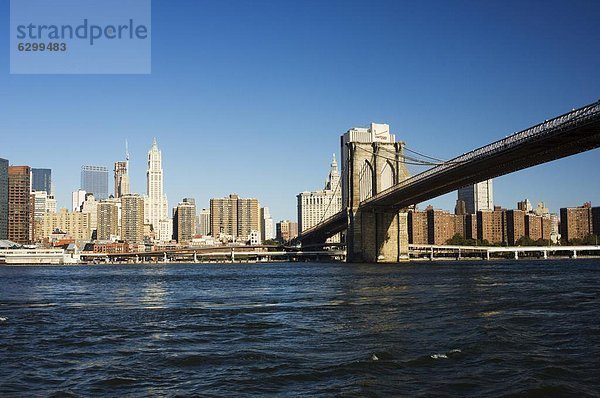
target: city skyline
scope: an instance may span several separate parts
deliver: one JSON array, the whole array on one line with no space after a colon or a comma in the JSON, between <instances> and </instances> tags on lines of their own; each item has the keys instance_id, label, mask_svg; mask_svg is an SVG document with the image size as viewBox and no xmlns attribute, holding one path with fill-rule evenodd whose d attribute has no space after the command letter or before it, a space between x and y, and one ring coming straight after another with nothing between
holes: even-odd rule
<instances>
[{"instance_id":1,"label":"city skyline","mask_svg":"<svg viewBox=\"0 0 600 398\"><path fill-rule=\"evenodd\" d=\"M200 208L207 207L211 197L222 197L232 192L261 199L276 220L296 219L295 195L320 188L333 151L339 157L339 136L352 127L366 127L372 122L389 124L392 132L410 148L444 160L598 99L600 82L592 78L600 65L600 55L580 50L593 45L598 33L598 8L587 2L549 2L542 7L517 3L461 5L437 3L433 14L428 4L408 6L391 2L352 2L352 6L337 8L338 2L321 5L317 14L284 2L267 7L244 4L230 5L182 1L179 8L153 2L153 24L158 34L153 39L153 71L149 76L21 76L8 74L8 61L1 64L0 82L7 94L0 99L0 130L14 138L7 141L0 156L17 165L52 169L52 181L59 207L68 207L70 193L77 189L80 165L97 164L111 169L114 162L122 159L122 142L129 139L131 192L145 192L145 152L155 135L164 154L165 193L175 203L185 197L195 197ZM587 201L600 202L600 177L592 174L585 185L573 176L598 167L597 150L494 179L494 202L510 209L523 198L546 203L553 211ZM191 26L174 23L190 15L196 19L201 39L185 44L175 39L190 32ZM421 204L449 210L455 208L456 192ZM372 19L380 22L375 30L355 29L354 24ZM217 22L235 26L230 32L219 32ZM2 16L8 16L8 3L0 7ZM36 109L39 117L29 118L29 109ZM0 50L7 57L7 43L2 42ZM245 12L230 12L241 6ZM363 62L371 58L382 62ZM35 86L35 96L28 95Z\"/></svg>"}]
</instances>

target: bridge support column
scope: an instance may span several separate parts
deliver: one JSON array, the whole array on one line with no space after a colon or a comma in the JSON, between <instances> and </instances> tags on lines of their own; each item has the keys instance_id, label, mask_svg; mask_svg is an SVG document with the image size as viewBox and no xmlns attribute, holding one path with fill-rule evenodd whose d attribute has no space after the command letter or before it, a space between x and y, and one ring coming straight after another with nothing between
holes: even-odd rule
<instances>
[{"instance_id":1,"label":"bridge support column","mask_svg":"<svg viewBox=\"0 0 600 398\"><path fill-rule=\"evenodd\" d=\"M349 223L347 238L347 262L392 263L409 260L408 247L408 241L407 212L388 211L358 210L351 213Z\"/></svg>"},{"instance_id":2,"label":"bridge support column","mask_svg":"<svg viewBox=\"0 0 600 398\"><path fill-rule=\"evenodd\" d=\"M518 253L516 250L514 253L514 259L517 260L518 260L519 256L518 258Z\"/></svg>"},{"instance_id":3,"label":"bridge support column","mask_svg":"<svg viewBox=\"0 0 600 398\"><path fill-rule=\"evenodd\" d=\"M573 254L572 258L575 259L577 258L577 254L576 250L573 250Z\"/></svg>"},{"instance_id":4,"label":"bridge support column","mask_svg":"<svg viewBox=\"0 0 600 398\"><path fill-rule=\"evenodd\" d=\"M547 251L544 251L543 253L544 259L547 259L548 257Z\"/></svg>"}]
</instances>

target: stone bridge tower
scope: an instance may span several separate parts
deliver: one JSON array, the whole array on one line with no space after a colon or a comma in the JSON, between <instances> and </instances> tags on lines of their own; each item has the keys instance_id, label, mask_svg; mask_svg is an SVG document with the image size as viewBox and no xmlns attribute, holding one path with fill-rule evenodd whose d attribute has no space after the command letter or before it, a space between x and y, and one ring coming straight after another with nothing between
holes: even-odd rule
<instances>
[{"instance_id":1,"label":"stone bridge tower","mask_svg":"<svg viewBox=\"0 0 600 398\"><path fill-rule=\"evenodd\" d=\"M354 128L347 131L341 138L342 168L342 206L348 209L348 228L346 236L348 262L396 262L408 259L408 244L407 213L396 209L381 208L361 210L360 203L365 200L408 178L409 174L404 162L404 142L396 142L394 134L390 134L388 125L372 123L369 128Z\"/></svg>"}]
</instances>

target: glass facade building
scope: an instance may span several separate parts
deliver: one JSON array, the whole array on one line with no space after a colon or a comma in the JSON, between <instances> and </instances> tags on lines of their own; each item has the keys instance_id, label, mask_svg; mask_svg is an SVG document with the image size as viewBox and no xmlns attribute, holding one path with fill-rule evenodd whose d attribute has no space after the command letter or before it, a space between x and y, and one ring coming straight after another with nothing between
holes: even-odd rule
<instances>
[{"instance_id":1,"label":"glass facade building","mask_svg":"<svg viewBox=\"0 0 600 398\"><path fill-rule=\"evenodd\" d=\"M92 193L96 200L108 199L108 190L109 172L107 167L101 166L82 166L81 173L81 189L88 193Z\"/></svg>"},{"instance_id":2,"label":"glass facade building","mask_svg":"<svg viewBox=\"0 0 600 398\"><path fill-rule=\"evenodd\" d=\"M51 181L51 169L46 169L32 168L32 191L46 191L49 196L52 192Z\"/></svg>"}]
</instances>

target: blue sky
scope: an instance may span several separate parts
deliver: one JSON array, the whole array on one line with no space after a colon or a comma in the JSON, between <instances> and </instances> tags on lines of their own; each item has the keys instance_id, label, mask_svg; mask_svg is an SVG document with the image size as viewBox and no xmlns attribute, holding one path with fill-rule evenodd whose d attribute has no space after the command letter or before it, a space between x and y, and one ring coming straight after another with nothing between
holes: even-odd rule
<instances>
[{"instance_id":1,"label":"blue sky","mask_svg":"<svg viewBox=\"0 0 600 398\"><path fill-rule=\"evenodd\" d=\"M184 197L195 197L199 206L207 207L209 199L235 192L244 197L257 197L276 219L296 218L296 193L323 187L332 153L339 153L339 136L349 128L374 122L389 123L393 132L411 148L439 158L450 158L562 113L600 99L600 23L600 4L596 1L485 1L249 1L153 0L152 5L152 73L148 75L9 75L9 1L0 5L0 60L0 155L14 163L52 169L59 205L69 206L70 192L79 188L81 164L112 166L113 162L124 157L124 140L129 140L132 191L145 192L146 154L156 136L162 151L166 190L171 207ZM518 200L544 201L553 211L589 200L600 206L600 151L596 150L494 179L495 203L512 209ZM453 210L456 194L452 193L423 204Z\"/></svg>"}]
</instances>

